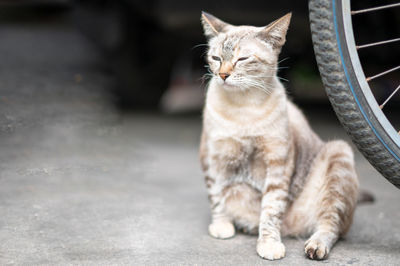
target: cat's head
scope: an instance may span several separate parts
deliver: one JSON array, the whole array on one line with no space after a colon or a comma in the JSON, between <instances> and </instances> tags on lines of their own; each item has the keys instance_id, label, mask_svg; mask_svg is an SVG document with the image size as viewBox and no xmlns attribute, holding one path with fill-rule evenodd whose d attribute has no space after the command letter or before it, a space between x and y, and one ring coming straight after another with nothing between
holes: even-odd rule
<instances>
[{"instance_id":1,"label":"cat's head","mask_svg":"<svg viewBox=\"0 0 400 266\"><path fill-rule=\"evenodd\" d=\"M291 12L277 20L264 27L242 26L234 26L223 21L207 13L202 12L201 19L209 47L207 57L210 69L216 82L227 89L236 90L245 90L252 87L261 87L267 91L266 87L270 80L275 76L277 68L277 62L280 51L286 40L286 34L291 18Z\"/></svg>"}]
</instances>

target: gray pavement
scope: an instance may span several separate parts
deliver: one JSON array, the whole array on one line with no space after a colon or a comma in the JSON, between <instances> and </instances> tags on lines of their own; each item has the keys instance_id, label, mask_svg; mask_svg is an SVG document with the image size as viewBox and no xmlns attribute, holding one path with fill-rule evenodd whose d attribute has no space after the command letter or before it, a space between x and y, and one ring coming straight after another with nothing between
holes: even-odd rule
<instances>
[{"instance_id":1,"label":"gray pavement","mask_svg":"<svg viewBox=\"0 0 400 266\"><path fill-rule=\"evenodd\" d=\"M11 24L0 28L0 236L0 265L261 265L267 264L284 265L400 265L400 234L399 191L381 177L357 151L357 167L362 187L375 193L376 201L373 205L362 205L357 209L353 226L345 240L340 241L332 251L329 259L321 262L311 262L303 256L303 239L284 239L288 255L280 261L271 262L260 259L255 252L256 237L239 234L231 240L214 240L206 234L210 219L206 193L197 158L197 148L201 125L200 116L164 116L147 113L122 113L115 109L108 91L112 79L101 71L101 64L93 48L68 24L55 27L46 24L30 25ZM306 110L315 129L324 139L343 138L348 139L329 109L325 106L324 110Z\"/></svg>"}]
</instances>

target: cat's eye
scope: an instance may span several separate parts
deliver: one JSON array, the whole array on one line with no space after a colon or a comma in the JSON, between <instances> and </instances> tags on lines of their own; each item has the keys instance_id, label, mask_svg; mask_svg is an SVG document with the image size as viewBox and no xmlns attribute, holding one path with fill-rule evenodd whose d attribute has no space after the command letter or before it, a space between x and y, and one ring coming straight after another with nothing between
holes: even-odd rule
<instances>
[{"instance_id":1,"label":"cat's eye","mask_svg":"<svg viewBox=\"0 0 400 266\"><path fill-rule=\"evenodd\" d=\"M221 62L221 58L217 56L212 56L212 58L213 60Z\"/></svg>"},{"instance_id":2,"label":"cat's eye","mask_svg":"<svg viewBox=\"0 0 400 266\"><path fill-rule=\"evenodd\" d=\"M243 61L248 59L250 57L241 57L236 60L238 61Z\"/></svg>"}]
</instances>

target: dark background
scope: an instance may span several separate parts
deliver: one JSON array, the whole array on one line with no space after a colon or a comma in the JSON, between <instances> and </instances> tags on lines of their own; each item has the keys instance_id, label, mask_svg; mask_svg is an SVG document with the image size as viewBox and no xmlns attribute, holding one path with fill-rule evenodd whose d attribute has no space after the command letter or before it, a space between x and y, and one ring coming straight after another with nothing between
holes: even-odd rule
<instances>
[{"instance_id":1,"label":"dark background","mask_svg":"<svg viewBox=\"0 0 400 266\"><path fill-rule=\"evenodd\" d=\"M259 26L265 25L289 12L294 12L285 47L282 52L279 75L289 81L283 81L290 96L301 104L326 104L327 100L321 84L314 57L309 27L307 1L264 1L258 0L236 1L209 1L155 0L145 1L123 0L86 0L26 1L2 1L0 12L2 22L44 23L49 24L71 24L83 33L103 59L102 67L113 75L114 81L110 86L116 105L123 109L150 109L173 113L197 111L201 109L204 92L207 82L203 77L205 72L203 56L206 48L201 26L199 20L201 11L204 10L232 24L247 24ZM395 8L366 15L355 15L354 20L354 28L357 45L393 38L400 36L400 21L399 9ZM361 50L360 55L366 75L372 75L395 66L400 56L398 42L388 45ZM399 81L398 71L371 83L378 101L384 100L397 85ZM352 10L374 6L376 1L352 1ZM379 1L383 5L396 1ZM391 108L392 103L386 107Z\"/></svg>"}]
</instances>

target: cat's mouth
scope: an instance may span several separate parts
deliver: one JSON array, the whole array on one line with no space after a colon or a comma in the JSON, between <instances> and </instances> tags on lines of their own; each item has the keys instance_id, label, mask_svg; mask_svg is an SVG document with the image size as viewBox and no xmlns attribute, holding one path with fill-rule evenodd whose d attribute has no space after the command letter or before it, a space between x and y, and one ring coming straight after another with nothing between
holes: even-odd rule
<instances>
[{"instance_id":1,"label":"cat's mouth","mask_svg":"<svg viewBox=\"0 0 400 266\"><path fill-rule=\"evenodd\" d=\"M223 81L225 82L222 82L220 86L224 89L228 91L235 92L243 91L243 88L237 84L227 81Z\"/></svg>"},{"instance_id":2,"label":"cat's mouth","mask_svg":"<svg viewBox=\"0 0 400 266\"><path fill-rule=\"evenodd\" d=\"M236 84L235 84L230 80L229 79L223 80L219 78L217 80L218 85L228 88L235 88L237 87Z\"/></svg>"}]
</instances>

